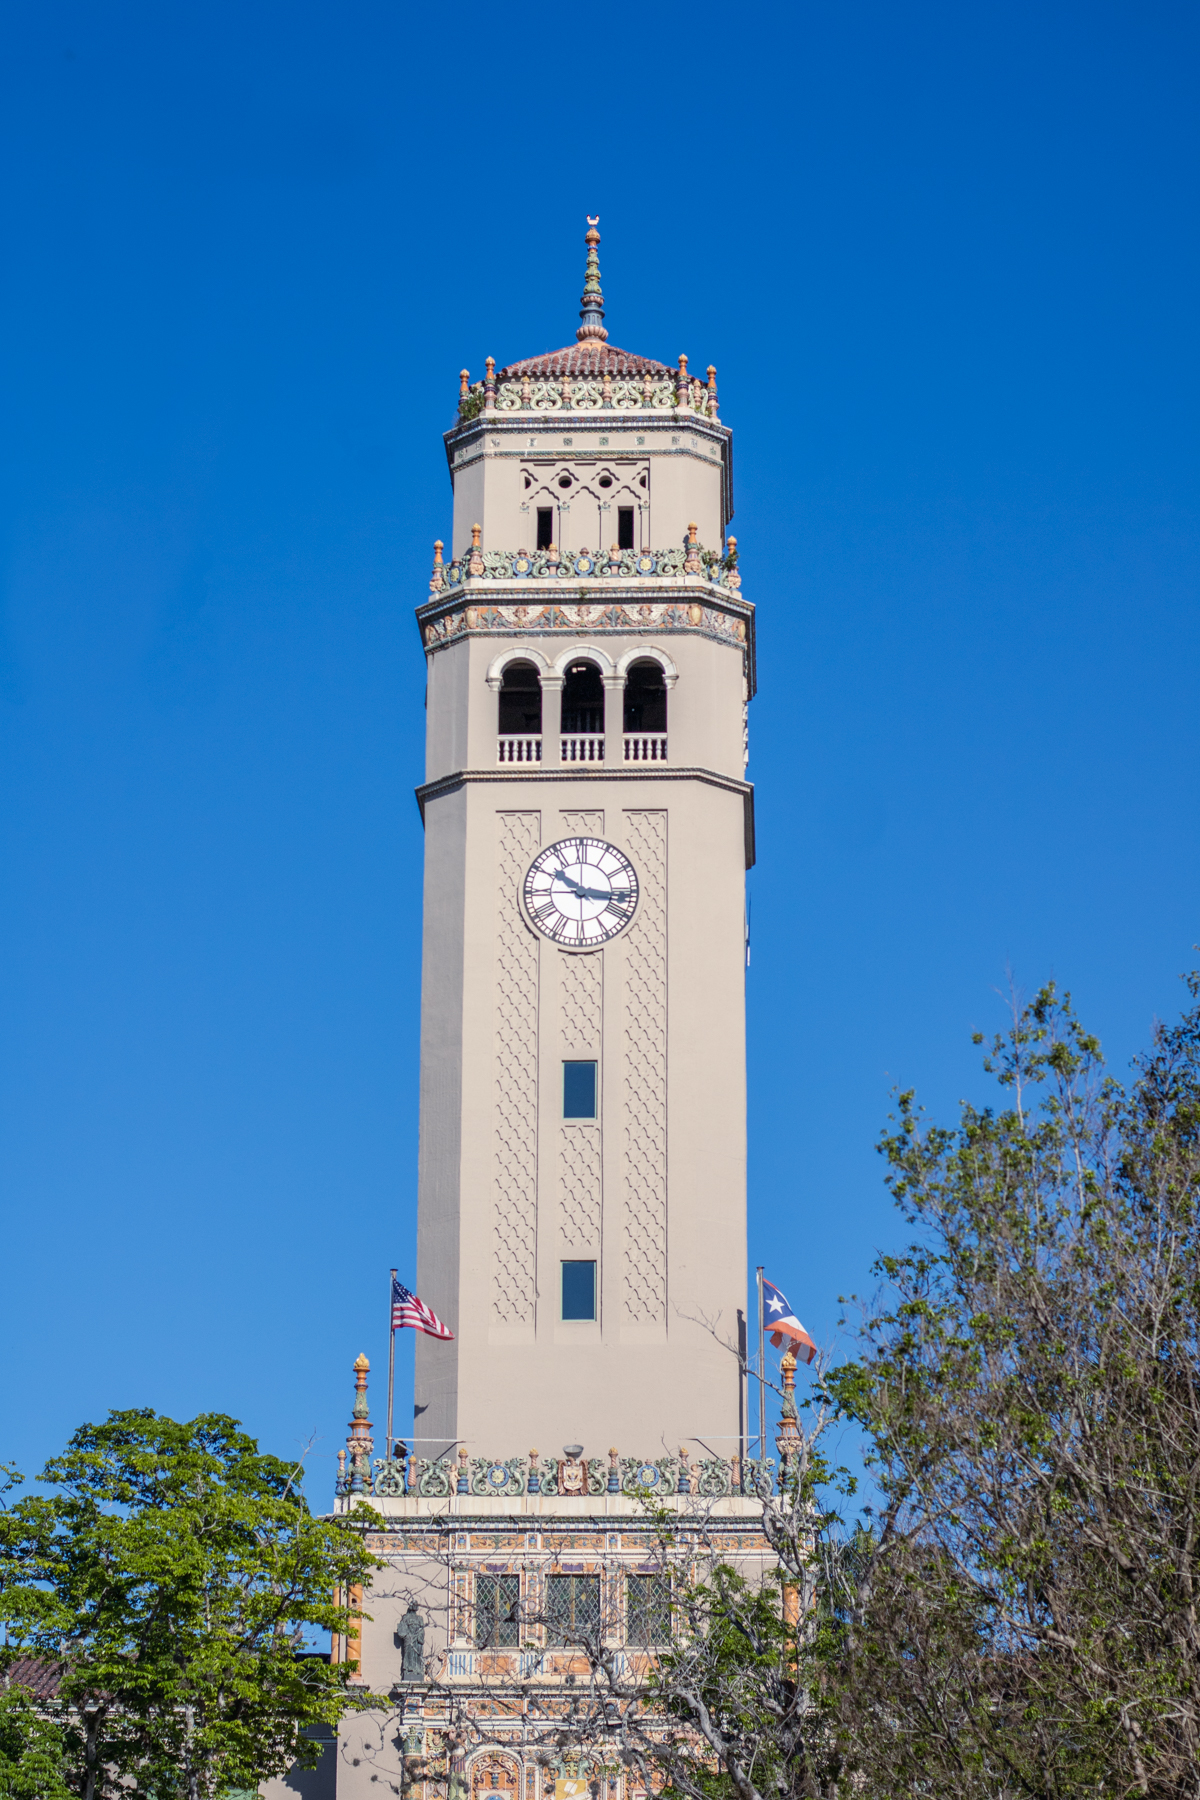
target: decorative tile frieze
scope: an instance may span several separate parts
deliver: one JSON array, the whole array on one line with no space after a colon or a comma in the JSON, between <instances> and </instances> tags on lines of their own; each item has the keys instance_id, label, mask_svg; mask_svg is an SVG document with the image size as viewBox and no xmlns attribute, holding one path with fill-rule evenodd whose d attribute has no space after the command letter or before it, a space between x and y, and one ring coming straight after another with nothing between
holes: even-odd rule
<instances>
[{"instance_id":1,"label":"decorative tile frieze","mask_svg":"<svg viewBox=\"0 0 1200 1800\"><path fill-rule=\"evenodd\" d=\"M750 697L755 688L755 654L752 607L742 601L736 608L716 602L703 583L691 594L646 597L645 589L632 588L627 594L591 596L581 585L576 601L544 600L527 588L480 596L474 583L449 598L441 598L416 610L426 654L434 654L468 635L529 636L588 633L629 635L687 632L740 649Z\"/></svg>"}]
</instances>

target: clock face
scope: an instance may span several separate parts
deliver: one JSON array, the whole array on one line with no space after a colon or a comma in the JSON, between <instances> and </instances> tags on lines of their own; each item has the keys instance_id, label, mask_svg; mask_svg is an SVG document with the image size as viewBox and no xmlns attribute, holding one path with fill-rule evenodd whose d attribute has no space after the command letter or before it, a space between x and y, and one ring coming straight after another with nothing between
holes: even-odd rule
<instances>
[{"instance_id":1,"label":"clock face","mask_svg":"<svg viewBox=\"0 0 1200 1800\"><path fill-rule=\"evenodd\" d=\"M571 837L547 847L533 860L524 882L523 895L528 917L537 930L563 948L594 948L618 934L633 918L639 897L636 873L624 854L603 840L587 837Z\"/></svg>"}]
</instances>

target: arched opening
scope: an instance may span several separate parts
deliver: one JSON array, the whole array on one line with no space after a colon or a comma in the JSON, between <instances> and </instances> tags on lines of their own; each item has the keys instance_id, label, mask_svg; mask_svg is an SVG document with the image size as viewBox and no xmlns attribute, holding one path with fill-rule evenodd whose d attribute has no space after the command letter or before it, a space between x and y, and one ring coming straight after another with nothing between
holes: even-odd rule
<instances>
[{"instance_id":1,"label":"arched opening","mask_svg":"<svg viewBox=\"0 0 1200 1800\"><path fill-rule=\"evenodd\" d=\"M503 669L499 698L499 735L538 735L542 729L542 695L538 671L531 662L512 662Z\"/></svg>"},{"instance_id":2,"label":"arched opening","mask_svg":"<svg viewBox=\"0 0 1200 1800\"><path fill-rule=\"evenodd\" d=\"M564 734L604 735L604 691L599 669L589 661L570 664L566 672L562 694L562 730Z\"/></svg>"},{"instance_id":3,"label":"arched opening","mask_svg":"<svg viewBox=\"0 0 1200 1800\"><path fill-rule=\"evenodd\" d=\"M542 695L538 671L532 663L517 660L503 669L499 694L498 721L498 758L501 763L536 763L541 761Z\"/></svg>"},{"instance_id":4,"label":"arched opening","mask_svg":"<svg viewBox=\"0 0 1200 1800\"><path fill-rule=\"evenodd\" d=\"M564 677L561 706L561 760L565 763L587 762L596 763L604 761L604 688L599 670L592 662L580 661L568 665Z\"/></svg>"},{"instance_id":5,"label":"arched opening","mask_svg":"<svg viewBox=\"0 0 1200 1800\"><path fill-rule=\"evenodd\" d=\"M657 662L650 659L639 659L628 668L624 693L623 727L624 737L624 758L626 762L665 761L667 753L667 689L663 670Z\"/></svg>"},{"instance_id":6,"label":"arched opening","mask_svg":"<svg viewBox=\"0 0 1200 1800\"><path fill-rule=\"evenodd\" d=\"M667 693L663 670L657 662L646 658L634 662L628 670L624 693L624 732L666 733L667 728Z\"/></svg>"}]
</instances>

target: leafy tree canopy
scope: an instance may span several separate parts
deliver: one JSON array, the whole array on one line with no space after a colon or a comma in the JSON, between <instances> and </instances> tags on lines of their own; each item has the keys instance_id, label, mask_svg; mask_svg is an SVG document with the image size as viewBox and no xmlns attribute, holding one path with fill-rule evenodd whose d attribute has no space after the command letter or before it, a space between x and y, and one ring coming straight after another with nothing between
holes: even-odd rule
<instances>
[{"instance_id":1,"label":"leafy tree canopy","mask_svg":"<svg viewBox=\"0 0 1200 1800\"><path fill-rule=\"evenodd\" d=\"M84 1800L126 1792L131 1785L160 1797L177 1792L199 1800L228 1789L250 1788L296 1763L316 1760L311 1730L332 1725L359 1698L345 1685L352 1668L298 1654L308 1628L346 1632L349 1614L333 1597L362 1582L376 1561L344 1523L313 1518L300 1490L300 1468L263 1453L231 1417L208 1413L184 1424L140 1409L114 1412L101 1425L84 1424L42 1474L49 1493L26 1497L0 1516L0 1616L7 1629L8 1655L34 1653L62 1663L62 1727L71 1787Z\"/></svg>"}]
</instances>

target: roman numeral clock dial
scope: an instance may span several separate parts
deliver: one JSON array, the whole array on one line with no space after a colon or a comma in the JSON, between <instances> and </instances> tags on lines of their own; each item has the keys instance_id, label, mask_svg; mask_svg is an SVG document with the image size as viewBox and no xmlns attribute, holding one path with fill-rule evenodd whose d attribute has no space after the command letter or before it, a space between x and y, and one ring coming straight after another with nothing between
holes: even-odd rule
<instances>
[{"instance_id":1,"label":"roman numeral clock dial","mask_svg":"<svg viewBox=\"0 0 1200 1800\"><path fill-rule=\"evenodd\" d=\"M583 836L561 840L543 850L530 865L522 888L526 914L536 930L562 948L591 949L618 935L632 920L638 903L638 880L633 866L623 853L603 840Z\"/></svg>"}]
</instances>

